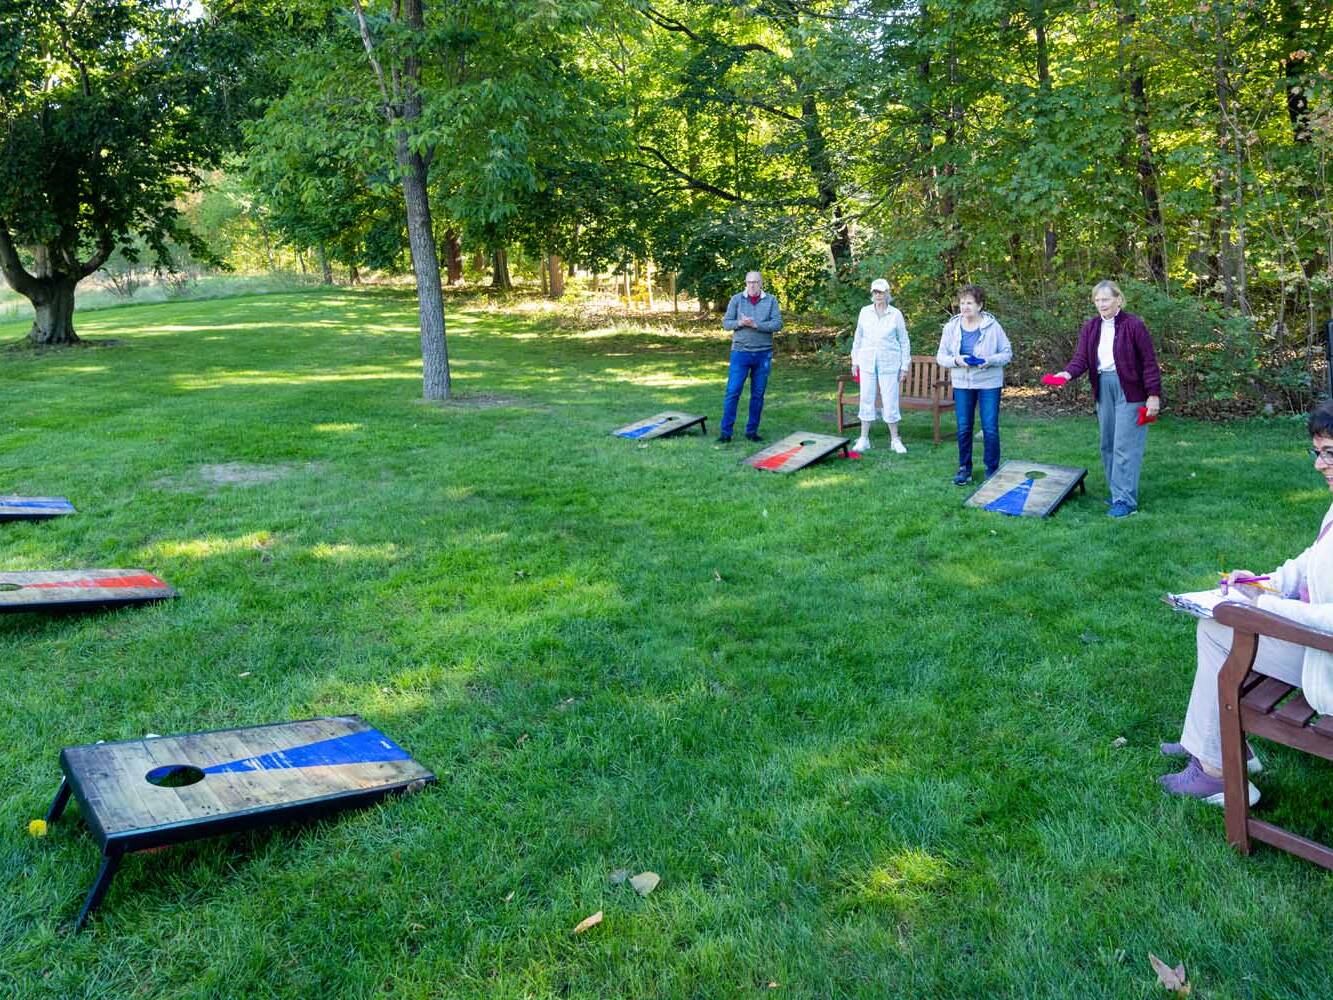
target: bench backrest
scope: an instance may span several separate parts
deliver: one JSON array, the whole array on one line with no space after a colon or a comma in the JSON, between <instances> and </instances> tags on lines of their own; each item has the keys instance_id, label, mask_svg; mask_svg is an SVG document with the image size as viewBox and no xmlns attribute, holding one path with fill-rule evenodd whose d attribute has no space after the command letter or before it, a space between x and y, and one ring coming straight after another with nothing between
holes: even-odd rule
<instances>
[{"instance_id":1,"label":"bench backrest","mask_svg":"<svg viewBox=\"0 0 1333 1000\"><path fill-rule=\"evenodd\" d=\"M930 399L936 397L943 401L952 400L952 385L947 372L938 366L934 355L913 355L907 379L901 393L907 397Z\"/></svg>"}]
</instances>

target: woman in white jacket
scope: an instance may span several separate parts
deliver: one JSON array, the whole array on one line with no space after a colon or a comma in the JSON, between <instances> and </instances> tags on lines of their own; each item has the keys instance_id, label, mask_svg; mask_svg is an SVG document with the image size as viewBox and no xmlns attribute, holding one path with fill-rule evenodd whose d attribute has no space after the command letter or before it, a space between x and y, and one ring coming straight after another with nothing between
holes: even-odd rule
<instances>
[{"instance_id":1,"label":"woman in white jacket","mask_svg":"<svg viewBox=\"0 0 1333 1000\"><path fill-rule=\"evenodd\" d=\"M983 457L986 479L994 474L1000 463L999 410L1003 381L1003 367L1012 360L1012 348L1003 328L993 315L984 311L985 292L979 285L967 284L958 291L959 314L952 317L943 328L936 360L941 367L949 371L954 394L959 464L953 483L961 486L970 484L973 473L973 438L975 414L979 408L983 435Z\"/></svg>"},{"instance_id":2,"label":"woman in white jacket","mask_svg":"<svg viewBox=\"0 0 1333 1000\"><path fill-rule=\"evenodd\" d=\"M1160 745L1165 755L1189 757L1183 771L1158 779L1169 793L1194 797L1216 805L1223 804L1217 676L1232 644L1232 631L1211 619L1200 619L1196 634L1197 668L1180 742ZM1318 537L1310 547L1269 574L1268 593L1256 586L1236 585L1229 587L1228 596L1254 603L1257 607L1310 627L1333 632L1333 510L1332 506L1324 517ZM1253 670L1301 687L1310 706L1322 714L1333 713L1333 654L1261 636ZM1308 423L1315 469L1333 492L1333 401L1324 401L1310 415ZM1231 580L1254 577L1249 570L1235 570L1227 577ZM1262 769L1251 749L1248 766L1252 774ZM1258 801L1259 791L1249 784L1250 805Z\"/></svg>"},{"instance_id":3,"label":"woman in white jacket","mask_svg":"<svg viewBox=\"0 0 1333 1000\"><path fill-rule=\"evenodd\" d=\"M901 382L906 379L911 363L910 342L902 313L891 305L888 280L877 278L871 284L872 303L862 308L858 318L851 354L852 366L859 370L860 384L859 418L861 425L860 437L854 446L855 451L864 451L870 448L869 436L876 414L877 402L890 432L892 450L903 455L907 450L901 439L898 426L901 419L899 404Z\"/></svg>"}]
</instances>

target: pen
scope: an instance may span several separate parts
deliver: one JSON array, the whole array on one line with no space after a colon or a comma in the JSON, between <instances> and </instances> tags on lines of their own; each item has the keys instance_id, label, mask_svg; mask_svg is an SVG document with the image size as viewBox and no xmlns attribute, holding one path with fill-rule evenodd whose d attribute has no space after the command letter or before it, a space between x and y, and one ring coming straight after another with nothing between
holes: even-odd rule
<instances>
[{"instance_id":1,"label":"pen","mask_svg":"<svg viewBox=\"0 0 1333 1000\"><path fill-rule=\"evenodd\" d=\"M1270 580L1270 576L1245 577L1234 580L1228 580L1224 573L1218 588L1226 595L1229 586L1250 585L1255 586L1259 589L1272 593L1280 593L1277 589L1269 586L1263 586L1262 581Z\"/></svg>"}]
</instances>

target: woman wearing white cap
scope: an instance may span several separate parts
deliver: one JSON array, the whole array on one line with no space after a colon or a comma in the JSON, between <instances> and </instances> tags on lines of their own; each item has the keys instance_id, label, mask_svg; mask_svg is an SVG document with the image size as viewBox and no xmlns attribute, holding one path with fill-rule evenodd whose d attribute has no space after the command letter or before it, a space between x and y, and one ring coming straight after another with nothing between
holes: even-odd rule
<instances>
[{"instance_id":1,"label":"woman wearing white cap","mask_svg":"<svg viewBox=\"0 0 1333 1000\"><path fill-rule=\"evenodd\" d=\"M869 436L878 404L890 432L892 449L900 455L908 451L900 438L898 426L901 416L899 408L900 385L910 371L911 357L910 342L902 313L892 305L888 281L879 277L871 283L871 303L860 310L851 355L853 367L860 373L860 437L853 449L862 452L870 447Z\"/></svg>"}]
</instances>

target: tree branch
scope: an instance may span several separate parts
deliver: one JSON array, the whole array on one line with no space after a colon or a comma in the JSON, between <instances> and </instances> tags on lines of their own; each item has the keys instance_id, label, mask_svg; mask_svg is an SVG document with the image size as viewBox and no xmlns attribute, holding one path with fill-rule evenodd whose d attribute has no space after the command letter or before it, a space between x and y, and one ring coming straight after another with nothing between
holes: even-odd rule
<instances>
[{"instance_id":1,"label":"tree branch","mask_svg":"<svg viewBox=\"0 0 1333 1000\"><path fill-rule=\"evenodd\" d=\"M639 144L638 149L654 157L672 175L686 182L690 188L712 194L725 200L732 201L739 201L740 197L734 193L725 190L700 179L696 178L672 164L662 152L651 146Z\"/></svg>"},{"instance_id":2,"label":"tree branch","mask_svg":"<svg viewBox=\"0 0 1333 1000\"><path fill-rule=\"evenodd\" d=\"M655 25L669 31L682 34L701 45L719 47L742 53L753 52L760 52L770 55L777 55L773 50L759 43L730 44L711 37L704 37L680 21L662 13L650 4L644 4L638 8L643 15Z\"/></svg>"},{"instance_id":3,"label":"tree branch","mask_svg":"<svg viewBox=\"0 0 1333 1000\"><path fill-rule=\"evenodd\" d=\"M103 266L114 250L115 242L110 232L104 232L99 238L97 250L86 262L76 262L74 271L80 280L94 273Z\"/></svg>"},{"instance_id":4,"label":"tree branch","mask_svg":"<svg viewBox=\"0 0 1333 1000\"><path fill-rule=\"evenodd\" d=\"M373 45L361 0L353 0L361 38L384 100L384 111L387 118L392 122L394 116L393 111L393 103L383 70L375 53Z\"/></svg>"},{"instance_id":5,"label":"tree branch","mask_svg":"<svg viewBox=\"0 0 1333 1000\"><path fill-rule=\"evenodd\" d=\"M11 288L18 293L30 298L40 290L40 283L22 264L7 224L4 220L0 218L0 269Z\"/></svg>"}]
</instances>

